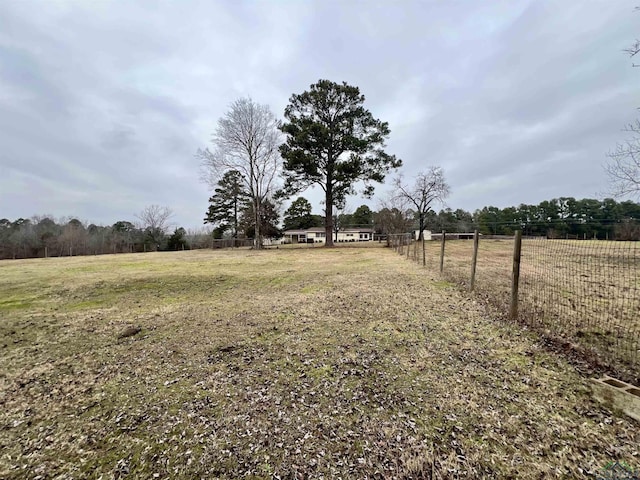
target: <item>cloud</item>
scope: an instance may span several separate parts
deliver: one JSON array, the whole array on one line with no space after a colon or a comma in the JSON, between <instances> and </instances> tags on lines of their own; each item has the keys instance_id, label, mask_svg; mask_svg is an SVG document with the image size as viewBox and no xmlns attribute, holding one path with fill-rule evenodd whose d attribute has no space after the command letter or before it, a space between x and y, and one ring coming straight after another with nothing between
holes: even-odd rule
<instances>
[{"instance_id":1,"label":"cloud","mask_svg":"<svg viewBox=\"0 0 640 480\"><path fill-rule=\"evenodd\" d=\"M322 77L359 86L373 115L391 124L388 150L403 159L407 179L430 164L443 165L453 191L449 206L468 209L536 202L555 196L593 196L607 187L601 167L606 153L624 136L619 130L636 116L638 73L621 51L637 37L637 19L630 6L614 3L542 1L476 2L219 2L35 2L0 2L0 170L0 217L17 218L45 212L58 216L69 215L104 224L133 219L133 214L150 204L168 205L176 211L176 222L186 227L200 226L210 192L199 180L195 150L207 146L216 123L234 99L247 94L281 115L290 95L301 92ZM321 211L319 192L308 192L316 211ZM356 206L366 201L355 197L348 202Z\"/></svg>"}]
</instances>

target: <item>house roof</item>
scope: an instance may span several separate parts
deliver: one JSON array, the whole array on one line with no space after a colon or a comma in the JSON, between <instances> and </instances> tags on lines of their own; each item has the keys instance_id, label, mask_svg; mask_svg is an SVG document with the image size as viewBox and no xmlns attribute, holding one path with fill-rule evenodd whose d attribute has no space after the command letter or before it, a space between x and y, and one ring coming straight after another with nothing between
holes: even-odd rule
<instances>
[{"instance_id":1,"label":"house roof","mask_svg":"<svg viewBox=\"0 0 640 480\"><path fill-rule=\"evenodd\" d=\"M311 233L325 233L325 227L312 227L308 229L298 229L288 230L284 231L284 235L297 235ZM339 233L372 233L375 231L370 228L348 228L339 230Z\"/></svg>"},{"instance_id":2,"label":"house roof","mask_svg":"<svg viewBox=\"0 0 640 480\"><path fill-rule=\"evenodd\" d=\"M325 232L325 228L323 227L310 227L312 228L304 229L295 229L283 231L285 235L291 235L304 234L313 232L315 233L316 232L320 233L321 232Z\"/></svg>"},{"instance_id":3,"label":"house roof","mask_svg":"<svg viewBox=\"0 0 640 480\"><path fill-rule=\"evenodd\" d=\"M347 228L339 231L339 232L352 233L372 233L375 231L371 228Z\"/></svg>"}]
</instances>

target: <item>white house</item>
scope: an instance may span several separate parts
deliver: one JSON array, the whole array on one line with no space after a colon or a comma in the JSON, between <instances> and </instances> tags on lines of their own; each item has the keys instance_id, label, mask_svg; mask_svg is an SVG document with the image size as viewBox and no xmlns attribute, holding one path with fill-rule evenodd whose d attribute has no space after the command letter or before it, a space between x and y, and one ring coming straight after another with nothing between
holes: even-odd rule
<instances>
[{"instance_id":1,"label":"white house","mask_svg":"<svg viewBox=\"0 0 640 480\"><path fill-rule=\"evenodd\" d=\"M367 228L347 228L338 232L337 237L337 242L352 242L373 241L373 229ZM335 233L334 234L334 240L336 240Z\"/></svg>"},{"instance_id":2,"label":"white house","mask_svg":"<svg viewBox=\"0 0 640 480\"><path fill-rule=\"evenodd\" d=\"M313 228L294 230L286 230L284 233L283 243L325 243L326 239L326 235L324 227L311 227ZM348 228L339 231L336 238L334 232L334 243L358 242L367 241L373 241L373 229L367 228Z\"/></svg>"},{"instance_id":3,"label":"white house","mask_svg":"<svg viewBox=\"0 0 640 480\"><path fill-rule=\"evenodd\" d=\"M423 237L425 241L430 240L432 240L432 232L429 230L423 230ZM415 230L414 235L414 239L417 240L419 239L420 230Z\"/></svg>"},{"instance_id":4,"label":"white house","mask_svg":"<svg viewBox=\"0 0 640 480\"><path fill-rule=\"evenodd\" d=\"M324 227L313 227L306 229L293 229L284 231L283 236L283 243L290 243L294 244L299 243L324 243L325 239L325 231Z\"/></svg>"}]
</instances>

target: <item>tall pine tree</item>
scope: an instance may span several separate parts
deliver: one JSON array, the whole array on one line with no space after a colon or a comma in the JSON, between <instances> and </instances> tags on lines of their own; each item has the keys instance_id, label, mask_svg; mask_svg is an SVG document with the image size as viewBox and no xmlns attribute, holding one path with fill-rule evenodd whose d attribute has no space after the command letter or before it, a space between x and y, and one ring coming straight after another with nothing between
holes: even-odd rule
<instances>
[{"instance_id":1,"label":"tall pine tree","mask_svg":"<svg viewBox=\"0 0 640 480\"><path fill-rule=\"evenodd\" d=\"M245 190L242 176L238 171L232 170L228 170L223 176L215 189L215 193L209 200L210 204L203 222L213 224L218 232L225 232L231 230L233 238L237 238L241 216L246 209L249 202L249 196Z\"/></svg>"},{"instance_id":2,"label":"tall pine tree","mask_svg":"<svg viewBox=\"0 0 640 480\"><path fill-rule=\"evenodd\" d=\"M286 143L279 148L284 161L285 193L292 195L316 184L325 192L325 216L326 246L332 247L333 207L342 203L347 195L355 193L355 183L362 181L365 185L364 196L372 196L374 186L370 182L382 182L390 169L401 167L402 161L384 151L386 139L390 132L388 124L377 119L363 106L365 98L357 88L344 83L340 84L326 80L321 80L311 86L309 91L292 95L285 110L286 122L279 127L287 136Z\"/></svg>"}]
</instances>

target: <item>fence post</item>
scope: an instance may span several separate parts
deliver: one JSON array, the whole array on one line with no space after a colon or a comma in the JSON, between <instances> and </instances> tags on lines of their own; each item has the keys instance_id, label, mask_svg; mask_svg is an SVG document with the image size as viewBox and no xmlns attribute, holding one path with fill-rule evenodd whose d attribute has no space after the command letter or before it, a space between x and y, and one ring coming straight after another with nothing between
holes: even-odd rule
<instances>
[{"instance_id":1,"label":"fence post","mask_svg":"<svg viewBox=\"0 0 640 480\"><path fill-rule=\"evenodd\" d=\"M469 290L472 291L474 290L475 282L476 270L477 258L479 242L479 233L477 229L474 232L474 241L473 250L472 263L471 272L470 285Z\"/></svg>"},{"instance_id":2,"label":"fence post","mask_svg":"<svg viewBox=\"0 0 640 480\"><path fill-rule=\"evenodd\" d=\"M410 237L406 234L405 233L405 237L407 241L407 247L406 258L409 259L411 243L411 241Z\"/></svg>"},{"instance_id":3,"label":"fence post","mask_svg":"<svg viewBox=\"0 0 640 480\"><path fill-rule=\"evenodd\" d=\"M418 258L418 251L417 246L418 248L417 241L418 240L415 240L413 246L414 244L413 253L413 258L414 262L417 262ZM413 237L413 234L412 235Z\"/></svg>"},{"instance_id":4,"label":"fence post","mask_svg":"<svg viewBox=\"0 0 640 480\"><path fill-rule=\"evenodd\" d=\"M511 288L511 296L509 318L512 320L516 320L518 316L518 294L520 270L521 252L522 230L515 231L514 245L513 264Z\"/></svg>"},{"instance_id":5,"label":"fence post","mask_svg":"<svg viewBox=\"0 0 640 480\"><path fill-rule=\"evenodd\" d=\"M426 255L425 242L424 233L422 233L422 250L423 266L426 266Z\"/></svg>"},{"instance_id":6,"label":"fence post","mask_svg":"<svg viewBox=\"0 0 640 480\"><path fill-rule=\"evenodd\" d=\"M440 257L440 273L442 274L443 273L444 261L445 245L446 233L444 229L442 232L441 246Z\"/></svg>"}]
</instances>

